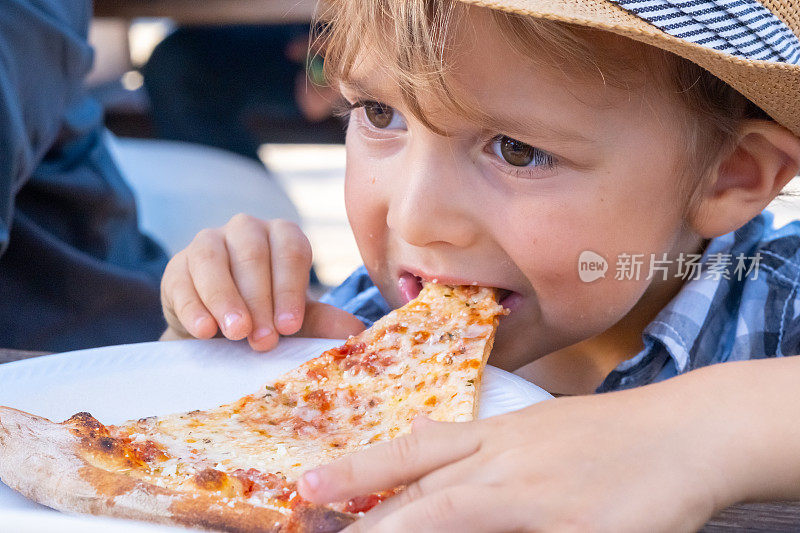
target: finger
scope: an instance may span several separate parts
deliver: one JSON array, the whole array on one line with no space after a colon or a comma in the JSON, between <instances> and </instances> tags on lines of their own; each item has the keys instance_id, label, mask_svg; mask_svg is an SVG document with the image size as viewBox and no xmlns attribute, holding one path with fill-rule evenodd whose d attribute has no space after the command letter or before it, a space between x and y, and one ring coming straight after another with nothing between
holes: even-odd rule
<instances>
[{"instance_id":1,"label":"finger","mask_svg":"<svg viewBox=\"0 0 800 533\"><path fill-rule=\"evenodd\" d=\"M368 512L365 516L370 524L376 524L385 517L422 498L453 486L459 486L475 484L494 484L495 476L486 470L487 460L481 453L475 453L460 460L452 462L434 471L407 485L402 491L383 502Z\"/></svg>"},{"instance_id":2,"label":"finger","mask_svg":"<svg viewBox=\"0 0 800 533\"><path fill-rule=\"evenodd\" d=\"M308 240L296 224L281 220L270 221L269 242L271 252L272 274L272 291L274 302L275 325L280 334L289 335L296 333L303 323L304 310L312 258L311 248Z\"/></svg>"},{"instance_id":3,"label":"finger","mask_svg":"<svg viewBox=\"0 0 800 533\"><path fill-rule=\"evenodd\" d=\"M321 338L345 339L352 335L356 335L365 329L364 323L353 315L331 305L318 302L307 302L301 328L296 332L297 336Z\"/></svg>"},{"instance_id":4,"label":"finger","mask_svg":"<svg viewBox=\"0 0 800 533\"><path fill-rule=\"evenodd\" d=\"M191 336L205 339L213 337L217 330L217 325L213 317L203 304L193 285L185 254L178 254L172 260L165 271L161 286L161 297L166 321L173 330L181 337Z\"/></svg>"},{"instance_id":5,"label":"finger","mask_svg":"<svg viewBox=\"0 0 800 533\"><path fill-rule=\"evenodd\" d=\"M387 489L412 482L432 471L471 455L479 449L480 443L479 437L470 429L471 423L453 423L429 422L417 428L410 434L342 458L330 464L305 473L299 481L298 490L304 498L315 503L326 503L346 500L356 496Z\"/></svg>"},{"instance_id":6,"label":"finger","mask_svg":"<svg viewBox=\"0 0 800 533\"><path fill-rule=\"evenodd\" d=\"M274 348L278 341L278 337L273 320L273 316L271 251L267 228L263 222L250 216L240 214L233 217L226 226L225 240L230 259L230 270L238 292L248 309L252 322L252 329L248 336L249 343L253 349L262 351Z\"/></svg>"},{"instance_id":7,"label":"finger","mask_svg":"<svg viewBox=\"0 0 800 533\"><path fill-rule=\"evenodd\" d=\"M226 337L233 340L242 339L250 333L252 324L247 307L239 294L231 274L231 270L228 253L224 240L218 230L206 230L200 231L187 250L187 261L193 284L203 304L214 317Z\"/></svg>"},{"instance_id":8,"label":"finger","mask_svg":"<svg viewBox=\"0 0 800 533\"><path fill-rule=\"evenodd\" d=\"M519 519L520 512L516 509L509 512L506 491L500 488L477 485L462 485L448 488L416 500L377 521L373 521L369 513L346 529L344 533L382 533L416 531L437 532L487 532L520 530L527 522Z\"/></svg>"}]
</instances>

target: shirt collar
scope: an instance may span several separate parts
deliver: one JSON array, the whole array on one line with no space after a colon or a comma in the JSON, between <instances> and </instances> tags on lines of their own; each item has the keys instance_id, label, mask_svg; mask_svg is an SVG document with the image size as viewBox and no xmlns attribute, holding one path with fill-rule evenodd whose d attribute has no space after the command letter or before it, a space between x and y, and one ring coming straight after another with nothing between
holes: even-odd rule
<instances>
[{"instance_id":1,"label":"shirt collar","mask_svg":"<svg viewBox=\"0 0 800 533\"><path fill-rule=\"evenodd\" d=\"M736 283L742 283L733 276L727 280L723 276L711 277L701 274L699 278L688 280L673 299L656 315L655 319L644 328L642 336L644 347L637 355L619 364L603 382L598 391L608 390L612 383L623 385L645 384L647 376L654 377L666 361L665 357L659 357L657 352L662 348L680 373L691 369L692 351L710 313L717 294L721 291L728 293ZM711 239L703 253L700 262L705 265L713 254L730 254L733 259L740 253L751 255L756 244L762 239L765 229L772 226L773 215L769 212L763 212L739 229L739 230Z\"/></svg>"}]
</instances>

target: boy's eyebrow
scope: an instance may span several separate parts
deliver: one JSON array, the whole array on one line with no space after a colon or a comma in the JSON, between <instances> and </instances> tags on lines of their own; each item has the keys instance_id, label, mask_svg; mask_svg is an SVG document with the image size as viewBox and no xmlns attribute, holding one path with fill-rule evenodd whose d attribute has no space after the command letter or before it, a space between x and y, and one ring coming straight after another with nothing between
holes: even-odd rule
<instances>
[{"instance_id":1,"label":"boy's eyebrow","mask_svg":"<svg viewBox=\"0 0 800 533\"><path fill-rule=\"evenodd\" d=\"M340 80L339 85L349 90L362 95L368 95L375 98L380 98L384 96L382 91L378 90L370 85L354 79L349 79L347 80Z\"/></svg>"},{"instance_id":2,"label":"boy's eyebrow","mask_svg":"<svg viewBox=\"0 0 800 533\"><path fill-rule=\"evenodd\" d=\"M586 144L595 144L595 141L576 131L560 128L532 116L518 117L503 116L502 114L489 111L487 112L488 118L484 122L485 127L511 136L515 134L523 136L529 136L541 134L559 141Z\"/></svg>"},{"instance_id":3,"label":"boy's eyebrow","mask_svg":"<svg viewBox=\"0 0 800 533\"><path fill-rule=\"evenodd\" d=\"M522 137L540 134L561 142L585 144L596 144L596 142L577 131L560 128L534 117L528 116L521 118L517 116L509 116L491 109L486 109L482 112L486 116L481 119L480 124L484 129L511 136L517 135ZM356 93L380 99L386 97L381 90L357 79L349 79L339 81L341 86Z\"/></svg>"}]
</instances>

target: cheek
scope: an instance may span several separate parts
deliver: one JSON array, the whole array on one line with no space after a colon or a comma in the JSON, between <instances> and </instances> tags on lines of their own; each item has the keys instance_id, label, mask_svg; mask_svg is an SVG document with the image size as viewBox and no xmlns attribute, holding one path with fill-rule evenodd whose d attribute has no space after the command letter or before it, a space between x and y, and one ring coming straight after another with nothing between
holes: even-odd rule
<instances>
[{"instance_id":1,"label":"cheek","mask_svg":"<svg viewBox=\"0 0 800 533\"><path fill-rule=\"evenodd\" d=\"M386 218L385 181L381 180L376 164L370 164L369 158L362 156L358 145L348 141L345 180L345 203L348 219L363 260L368 269L373 271L379 267L378 263L385 253Z\"/></svg>"},{"instance_id":2,"label":"cheek","mask_svg":"<svg viewBox=\"0 0 800 533\"><path fill-rule=\"evenodd\" d=\"M631 181L627 187L616 187L621 180L607 180L604 184L600 179L591 184L584 183L548 197L511 203L507 212L506 226L518 230L497 233L512 260L529 280L534 290L542 321L557 331L596 334L615 323L637 303L651 282L647 280L649 255L669 252L680 234L680 212L676 203L662 187ZM617 258L621 253L644 254L647 259L638 280L615 280ZM582 281L578 268L580 255L586 251L594 252L607 260L605 276L592 281Z\"/></svg>"},{"instance_id":3,"label":"cheek","mask_svg":"<svg viewBox=\"0 0 800 533\"><path fill-rule=\"evenodd\" d=\"M603 221L591 223L591 217L584 218L585 210L570 208L566 205L549 211L541 211L543 216L534 218L524 217L509 220L509 227L525 228L507 236L508 240L504 247L533 287L542 321L555 330L598 333L614 323L632 307L647 287L644 283L614 281L614 268L611 250L625 247L616 231L608 232ZM582 281L578 269L580 255L587 249L609 259L605 277L591 283Z\"/></svg>"}]
</instances>

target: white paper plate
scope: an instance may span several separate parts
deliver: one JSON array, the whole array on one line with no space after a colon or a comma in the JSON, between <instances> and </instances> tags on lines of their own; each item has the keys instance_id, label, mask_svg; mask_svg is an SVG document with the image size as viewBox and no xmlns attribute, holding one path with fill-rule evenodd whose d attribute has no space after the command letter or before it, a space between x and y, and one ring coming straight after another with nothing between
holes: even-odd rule
<instances>
[{"instance_id":1,"label":"white paper plate","mask_svg":"<svg viewBox=\"0 0 800 533\"><path fill-rule=\"evenodd\" d=\"M327 349L341 344L342 340L285 338L270 353L253 352L246 343L228 341L224 339L157 342L107 347L52 355L0 365L0 404L30 412L60 422L78 412L87 411L105 424L114 424L146 416L213 408L255 391L262 385ZM516 375L488 366L483 379L479 417L484 418L519 409L551 397L547 392ZM47 509L26 499L0 482L0 515L7 511L18 510Z\"/></svg>"},{"instance_id":2,"label":"white paper plate","mask_svg":"<svg viewBox=\"0 0 800 533\"><path fill-rule=\"evenodd\" d=\"M142 522L114 519L106 517L66 515L52 512L43 512L35 510L8 510L0 509L0 531L11 533L107 533L111 532L134 533L188 533L201 530L180 528Z\"/></svg>"}]
</instances>

